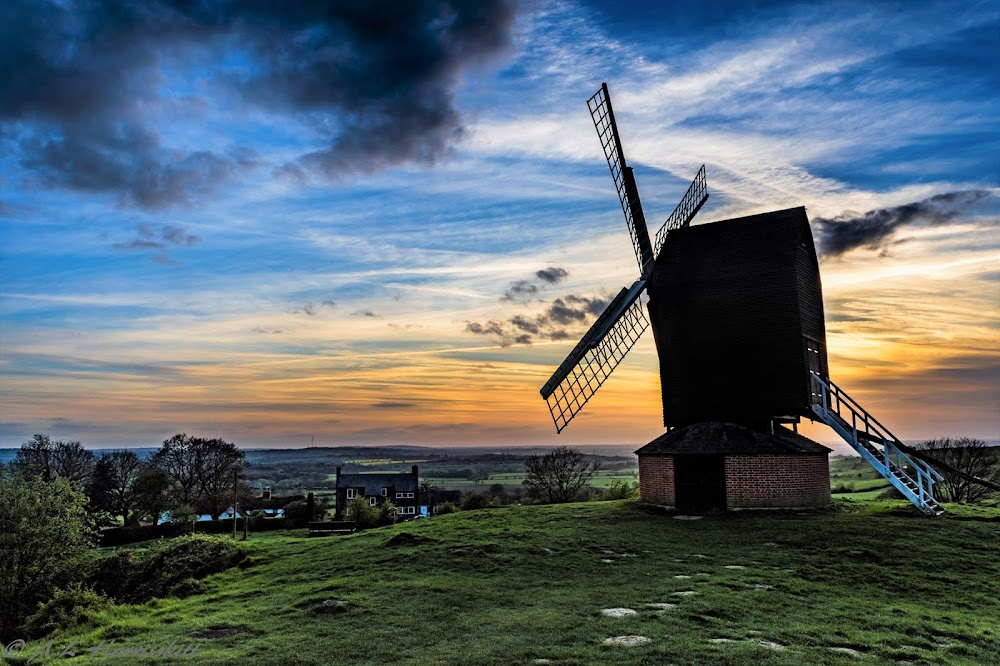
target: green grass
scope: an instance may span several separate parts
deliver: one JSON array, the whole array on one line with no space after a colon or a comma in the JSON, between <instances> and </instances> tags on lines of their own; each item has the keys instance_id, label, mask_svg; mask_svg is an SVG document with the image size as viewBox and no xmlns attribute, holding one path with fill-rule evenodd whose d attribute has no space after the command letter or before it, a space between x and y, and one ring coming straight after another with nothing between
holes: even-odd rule
<instances>
[{"instance_id":1,"label":"green grass","mask_svg":"<svg viewBox=\"0 0 1000 666\"><path fill-rule=\"evenodd\" d=\"M838 502L833 509L813 512L742 512L683 522L626 501L509 508L458 513L343 537L309 539L301 532L252 535L253 566L209 577L198 595L106 610L94 625L57 637L57 646L73 639L82 647L113 639L124 645L196 642L199 664L530 664L537 658L560 664L874 664L881 663L1000 664L1000 510L958 511L937 519L924 518L905 502ZM603 646L607 637L630 634L650 637L650 643L636 647ZM600 616L600 608L631 607L639 614L622 620ZM218 638L189 638L189 632L230 628L244 633ZM388 546L389 538L402 533L413 535L408 545ZM84 656L72 663L136 663ZM656 614L646 603L673 602L677 607ZM859 658L829 650L833 647L857 650ZM785 649L773 650L757 641L777 643Z\"/></svg>"}]
</instances>

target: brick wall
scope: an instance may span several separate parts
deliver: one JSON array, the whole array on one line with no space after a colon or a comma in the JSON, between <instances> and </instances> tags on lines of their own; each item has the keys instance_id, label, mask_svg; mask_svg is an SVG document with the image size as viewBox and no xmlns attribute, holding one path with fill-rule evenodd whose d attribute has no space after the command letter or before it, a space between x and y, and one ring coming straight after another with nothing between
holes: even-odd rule
<instances>
[{"instance_id":1,"label":"brick wall","mask_svg":"<svg viewBox=\"0 0 1000 666\"><path fill-rule=\"evenodd\" d=\"M643 502L659 505L673 507L675 503L674 474L674 466L672 457L646 455L639 458L640 497Z\"/></svg>"},{"instance_id":2,"label":"brick wall","mask_svg":"<svg viewBox=\"0 0 1000 666\"><path fill-rule=\"evenodd\" d=\"M825 506L830 503L830 483L828 458L826 454L813 455L785 455L725 456L727 503L728 508Z\"/></svg>"}]
</instances>

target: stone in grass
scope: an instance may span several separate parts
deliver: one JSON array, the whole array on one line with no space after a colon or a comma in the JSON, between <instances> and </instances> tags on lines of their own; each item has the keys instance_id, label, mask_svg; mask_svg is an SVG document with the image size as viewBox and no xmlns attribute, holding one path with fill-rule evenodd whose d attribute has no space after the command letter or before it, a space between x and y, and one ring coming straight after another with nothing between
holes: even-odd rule
<instances>
[{"instance_id":1,"label":"stone in grass","mask_svg":"<svg viewBox=\"0 0 1000 666\"><path fill-rule=\"evenodd\" d=\"M676 604L664 602L655 602L653 603L648 603L645 605L649 608L653 609L657 612L663 612L666 610L676 608Z\"/></svg>"},{"instance_id":2,"label":"stone in grass","mask_svg":"<svg viewBox=\"0 0 1000 666\"><path fill-rule=\"evenodd\" d=\"M687 590L683 591L672 592L673 596L677 596L681 597L688 596L692 596L697 594L697 592L692 590Z\"/></svg>"},{"instance_id":3,"label":"stone in grass","mask_svg":"<svg viewBox=\"0 0 1000 666\"><path fill-rule=\"evenodd\" d=\"M863 654L859 651L852 648L844 647L828 647L827 649L830 651L842 654L856 658L862 658Z\"/></svg>"},{"instance_id":4,"label":"stone in grass","mask_svg":"<svg viewBox=\"0 0 1000 666\"><path fill-rule=\"evenodd\" d=\"M761 639L755 639L753 642L762 647L777 651L781 651L786 649L784 645L774 642Z\"/></svg>"},{"instance_id":5,"label":"stone in grass","mask_svg":"<svg viewBox=\"0 0 1000 666\"><path fill-rule=\"evenodd\" d=\"M604 642L604 645L612 646L633 647L649 643L651 639L645 636L633 635L626 635L607 638Z\"/></svg>"},{"instance_id":6,"label":"stone in grass","mask_svg":"<svg viewBox=\"0 0 1000 666\"><path fill-rule=\"evenodd\" d=\"M326 615L343 613L348 610L348 603L345 601L337 599L327 599L317 604L309 609L311 613L319 615Z\"/></svg>"},{"instance_id":7,"label":"stone in grass","mask_svg":"<svg viewBox=\"0 0 1000 666\"><path fill-rule=\"evenodd\" d=\"M637 614L636 610L630 608L620 607L610 608L601 609L600 613L606 617L619 618L632 616Z\"/></svg>"},{"instance_id":8,"label":"stone in grass","mask_svg":"<svg viewBox=\"0 0 1000 666\"><path fill-rule=\"evenodd\" d=\"M674 576L675 579L687 579L692 578L690 577L692 576L688 575L679 574Z\"/></svg>"},{"instance_id":9,"label":"stone in grass","mask_svg":"<svg viewBox=\"0 0 1000 666\"><path fill-rule=\"evenodd\" d=\"M741 570L746 568L745 566L741 565L725 565L724 568L734 570Z\"/></svg>"},{"instance_id":10,"label":"stone in grass","mask_svg":"<svg viewBox=\"0 0 1000 666\"><path fill-rule=\"evenodd\" d=\"M615 563L615 560L607 559L601 559L601 562L604 563Z\"/></svg>"}]
</instances>

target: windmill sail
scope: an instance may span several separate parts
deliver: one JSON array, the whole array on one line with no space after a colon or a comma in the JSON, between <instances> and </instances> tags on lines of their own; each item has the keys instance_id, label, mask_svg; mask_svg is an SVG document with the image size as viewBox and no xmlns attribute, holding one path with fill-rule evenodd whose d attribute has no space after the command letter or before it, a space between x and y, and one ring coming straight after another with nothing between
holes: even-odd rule
<instances>
[{"instance_id":1,"label":"windmill sail","mask_svg":"<svg viewBox=\"0 0 1000 666\"><path fill-rule=\"evenodd\" d=\"M656 235L656 241L655 256L658 256L668 233L676 229L687 227L708 198L706 172L703 164L688 189L675 209L667 219Z\"/></svg>"},{"instance_id":2,"label":"windmill sail","mask_svg":"<svg viewBox=\"0 0 1000 666\"><path fill-rule=\"evenodd\" d=\"M649 325L639 299L647 282L640 278L628 289L623 289L612 301L539 392L547 403L558 433L562 431L608 378Z\"/></svg>"},{"instance_id":3,"label":"windmill sail","mask_svg":"<svg viewBox=\"0 0 1000 666\"><path fill-rule=\"evenodd\" d=\"M613 178L629 231L641 272L645 272L647 266L654 256L645 219L631 167L627 167L620 139L607 86L604 82L601 88L588 101L588 106Z\"/></svg>"}]
</instances>

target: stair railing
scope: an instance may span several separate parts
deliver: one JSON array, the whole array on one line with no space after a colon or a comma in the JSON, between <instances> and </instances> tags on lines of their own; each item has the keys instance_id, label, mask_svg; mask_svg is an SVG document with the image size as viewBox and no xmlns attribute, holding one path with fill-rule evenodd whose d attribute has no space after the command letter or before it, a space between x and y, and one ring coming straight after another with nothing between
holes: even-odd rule
<instances>
[{"instance_id":1,"label":"stair railing","mask_svg":"<svg viewBox=\"0 0 1000 666\"><path fill-rule=\"evenodd\" d=\"M830 380L811 371L811 391L813 399L813 410L827 423L841 434L843 438L922 510L927 511L932 508L927 505L934 500L933 487L936 482L944 480L942 476L927 463L910 457L898 448L896 444L899 440L884 426L867 412L864 408ZM908 488L904 479L908 481L917 488Z\"/></svg>"}]
</instances>

